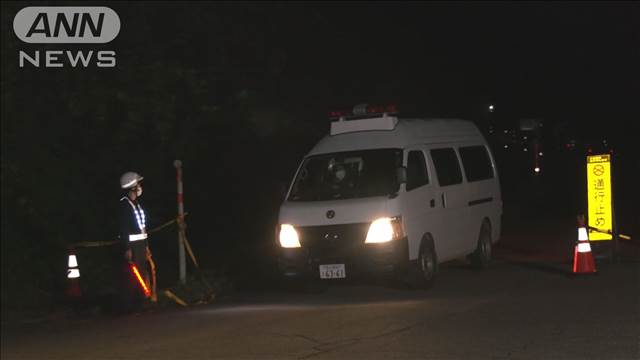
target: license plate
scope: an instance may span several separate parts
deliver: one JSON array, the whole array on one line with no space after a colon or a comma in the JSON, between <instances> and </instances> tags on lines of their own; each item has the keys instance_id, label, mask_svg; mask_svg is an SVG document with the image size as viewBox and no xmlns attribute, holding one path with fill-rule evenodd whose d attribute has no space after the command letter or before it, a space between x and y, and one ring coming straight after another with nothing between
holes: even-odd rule
<instances>
[{"instance_id":1,"label":"license plate","mask_svg":"<svg viewBox=\"0 0 640 360\"><path fill-rule=\"evenodd\" d=\"M345 264L327 264L325 265L319 265L320 278L323 279L346 278Z\"/></svg>"}]
</instances>

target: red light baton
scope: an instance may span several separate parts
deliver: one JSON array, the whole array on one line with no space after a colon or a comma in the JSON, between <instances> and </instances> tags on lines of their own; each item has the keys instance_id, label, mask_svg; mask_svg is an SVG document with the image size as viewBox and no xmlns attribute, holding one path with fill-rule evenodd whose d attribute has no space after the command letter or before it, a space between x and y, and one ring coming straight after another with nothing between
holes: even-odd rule
<instances>
[{"instance_id":1,"label":"red light baton","mask_svg":"<svg viewBox=\"0 0 640 360\"><path fill-rule=\"evenodd\" d=\"M130 267L132 272L135 276L144 292L145 296L145 297L149 297L151 293L145 282L141 276L139 271L136 265L132 263L130 263Z\"/></svg>"}]
</instances>

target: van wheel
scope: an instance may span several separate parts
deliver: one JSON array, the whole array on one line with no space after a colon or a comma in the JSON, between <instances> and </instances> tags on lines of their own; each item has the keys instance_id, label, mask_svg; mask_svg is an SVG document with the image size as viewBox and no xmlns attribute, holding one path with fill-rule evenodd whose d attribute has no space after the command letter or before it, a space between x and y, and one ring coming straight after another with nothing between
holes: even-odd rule
<instances>
[{"instance_id":1,"label":"van wheel","mask_svg":"<svg viewBox=\"0 0 640 360\"><path fill-rule=\"evenodd\" d=\"M476 250L469 257L470 260L473 266L479 269L485 269L489 267L491 263L492 259L492 248L491 231L489 226L485 223L482 227L480 232Z\"/></svg>"},{"instance_id":2,"label":"van wheel","mask_svg":"<svg viewBox=\"0 0 640 360\"><path fill-rule=\"evenodd\" d=\"M410 283L413 288L427 290L433 286L438 271L437 260L437 256L432 242L423 242L418 257L414 270L410 279Z\"/></svg>"}]
</instances>

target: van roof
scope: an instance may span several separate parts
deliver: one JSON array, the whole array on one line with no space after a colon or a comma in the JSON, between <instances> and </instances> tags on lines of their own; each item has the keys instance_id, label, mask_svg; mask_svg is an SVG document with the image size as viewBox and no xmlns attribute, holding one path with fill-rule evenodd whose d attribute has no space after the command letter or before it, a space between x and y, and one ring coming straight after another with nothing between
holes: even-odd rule
<instances>
[{"instance_id":1,"label":"van roof","mask_svg":"<svg viewBox=\"0 0 640 360\"><path fill-rule=\"evenodd\" d=\"M392 130L369 130L355 131L332 135L327 135L314 146L309 155L346 151L382 148L403 148L409 145L424 143L439 143L482 138L480 131L471 121L459 119L398 119L397 123Z\"/></svg>"}]
</instances>

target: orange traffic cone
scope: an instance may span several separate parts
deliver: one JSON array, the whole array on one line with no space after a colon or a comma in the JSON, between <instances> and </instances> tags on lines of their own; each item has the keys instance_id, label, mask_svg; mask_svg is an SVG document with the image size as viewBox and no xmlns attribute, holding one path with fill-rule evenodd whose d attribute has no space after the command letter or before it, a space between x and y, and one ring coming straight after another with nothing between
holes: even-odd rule
<instances>
[{"instance_id":1,"label":"orange traffic cone","mask_svg":"<svg viewBox=\"0 0 640 360\"><path fill-rule=\"evenodd\" d=\"M596 273L596 268L588 237L588 233L584 223L584 216L578 216L578 240L574 249L573 272L575 274L589 274Z\"/></svg>"},{"instance_id":2,"label":"orange traffic cone","mask_svg":"<svg viewBox=\"0 0 640 360\"><path fill-rule=\"evenodd\" d=\"M70 298L78 298L82 296L82 292L80 286L79 280L80 276L80 272L74 249L69 249L67 277L68 279L67 296Z\"/></svg>"}]
</instances>

